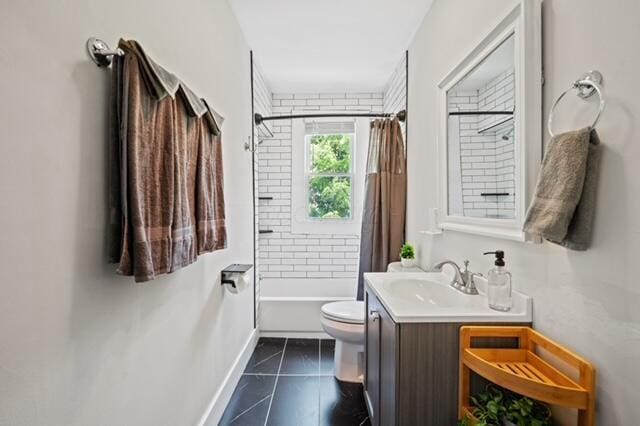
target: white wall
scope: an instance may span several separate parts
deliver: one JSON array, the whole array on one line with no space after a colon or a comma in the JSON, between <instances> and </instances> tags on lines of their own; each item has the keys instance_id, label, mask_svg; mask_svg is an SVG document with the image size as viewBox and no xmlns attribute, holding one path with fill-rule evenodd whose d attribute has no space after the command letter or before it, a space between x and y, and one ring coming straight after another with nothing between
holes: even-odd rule
<instances>
[{"instance_id":1,"label":"white wall","mask_svg":"<svg viewBox=\"0 0 640 426\"><path fill-rule=\"evenodd\" d=\"M450 232L432 240L417 233L428 228L428 209L437 206L437 151L438 107L437 84L482 38L488 28L505 14L514 4L512 0L485 0L481 2L460 0L436 0L410 47L409 141L408 238L414 241L423 240L421 262L423 268L436 259L451 258L460 261L469 257L473 270L488 270L492 263L480 253L489 249L505 249L507 265L513 273L515 288L534 296L534 326L594 362L598 370L598 424L609 426L636 424L640 413L640 369L637 364L640 357L640 289L636 271L640 246L640 170L637 165L640 154L640 129L638 122L640 107L635 70L640 66L640 56L632 41L640 39L640 26L636 23L640 12L640 3L622 0L546 0L543 7L544 29L543 47L546 82L544 89L544 114L545 118L556 96L585 71L595 68L603 72L609 105L599 127L604 149L593 248L586 252L573 252L550 244L532 245ZM568 100L559 123L565 128L585 126L592 117L593 109L576 107L581 101L574 98Z\"/></svg>"},{"instance_id":2,"label":"white wall","mask_svg":"<svg viewBox=\"0 0 640 426\"><path fill-rule=\"evenodd\" d=\"M64 2L4 1L0 7L0 90L4 99L0 108L1 147L0 164L0 411L0 425L196 425L252 331L252 296L250 290L236 297L225 294L218 282L220 269L233 262L252 262L251 163L242 146L250 132L250 99L248 47L225 0L175 2L168 0L137 2L121 1L72 0ZM204 256L187 268L145 284L135 284L131 278L115 275L115 267L106 263L107 181L108 71L95 66L86 55L85 41L94 34L115 45L121 36L139 40L156 60L180 76L226 118L223 129L226 207L229 240L228 249Z\"/></svg>"},{"instance_id":3,"label":"white wall","mask_svg":"<svg viewBox=\"0 0 640 426\"><path fill-rule=\"evenodd\" d=\"M273 233L260 235L259 255L260 263L260 275L264 278L289 278L332 279L357 278L360 239L359 233L349 234L295 233L291 227L292 176L292 144L303 142L292 138L292 120L279 120L273 122L274 138L265 140L258 150L259 166L259 182L258 191L260 196L271 196L274 200L260 201L260 229L271 229ZM381 112L383 105L383 93L354 93L326 94L313 93L293 94L273 94L272 108L274 114L289 114L294 110L298 112L328 111Z\"/></svg>"}]
</instances>

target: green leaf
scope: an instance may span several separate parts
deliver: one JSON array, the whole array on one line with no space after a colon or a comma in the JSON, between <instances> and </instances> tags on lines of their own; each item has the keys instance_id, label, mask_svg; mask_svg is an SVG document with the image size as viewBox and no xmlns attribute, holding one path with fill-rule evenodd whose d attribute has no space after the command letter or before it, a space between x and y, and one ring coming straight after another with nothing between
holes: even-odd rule
<instances>
[{"instance_id":1,"label":"green leaf","mask_svg":"<svg viewBox=\"0 0 640 426\"><path fill-rule=\"evenodd\" d=\"M309 155L310 162L309 166L310 168L309 172L316 173L347 173L351 172L351 166L352 162L351 155L352 136L340 134L329 134L325 135L313 135L310 140Z\"/></svg>"},{"instance_id":2,"label":"green leaf","mask_svg":"<svg viewBox=\"0 0 640 426\"><path fill-rule=\"evenodd\" d=\"M410 244L406 243L401 247L400 257L404 259L414 259L415 257L415 252L414 247Z\"/></svg>"},{"instance_id":3,"label":"green leaf","mask_svg":"<svg viewBox=\"0 0 640 426\"><path fill-rule=\"evenodd\" d=\"M315 176L309 179L308 187L309 205L309 216L313 218L330 219L343 219L351 217L351 203L352 185L350 177Z\"/></svg>"}]
</instances>

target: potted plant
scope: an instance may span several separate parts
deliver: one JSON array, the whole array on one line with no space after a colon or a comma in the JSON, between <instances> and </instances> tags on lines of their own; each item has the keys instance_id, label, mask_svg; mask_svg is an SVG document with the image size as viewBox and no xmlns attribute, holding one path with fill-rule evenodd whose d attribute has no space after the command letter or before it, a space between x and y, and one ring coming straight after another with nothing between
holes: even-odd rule
<instances>
[{"instance_id":1,"label":"potted plant","mask_svg":"<svg viewBox=\"0 0 640 426\"><path fill-rule=\"evenodd\" d=\"M415 267L416 263L415 254L415 249L411 244L405 243L401 249L400 255L402 267L408 268Z\"/></svg>"},{"instance_id":2,"label":"potted plant","mask_svg":"<svg viewBox=\"0 0 640 426\"><path fill-rule=\"evenodd\" d=\"M475 397L471 397L473 404L472 413L476 421L475 426L552 426L551 413L549 407L541 403L489 384L486 390ZM466 418L458 422L459 426L468 426L471 424Z\"/></svg>"}]
</instances>

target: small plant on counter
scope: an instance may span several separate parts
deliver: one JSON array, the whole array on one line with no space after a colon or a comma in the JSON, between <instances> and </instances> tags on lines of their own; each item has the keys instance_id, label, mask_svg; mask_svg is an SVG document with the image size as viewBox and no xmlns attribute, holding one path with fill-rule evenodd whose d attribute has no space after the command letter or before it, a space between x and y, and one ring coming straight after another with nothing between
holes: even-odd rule
<instances>
[{"instance_id":1,"label":"small plant on counter","mask_svg":"<svg viewBox=\"0 0 640 426\"><path fill-rule=\"evenodd\" d=\"M497 387L490 384L485 391L471 398L473 403L472 413L476 419L475 426L553 426L550 409L546 405L506 390ZM466 418L458 421L458 426L471 426L471 422Z\"/></svg>"},{"instance_id":2,"label":"small plant on counter","mask_svg":"<svg viewBox=\"0 0 640 426\"><path fill-rule=\"evenodd\" d=\"M402 246L400 254L401 262L403 267L414 267L416 262L415 257L415 249L410 243L406 243Z\"/></svg>"}]
</instances>

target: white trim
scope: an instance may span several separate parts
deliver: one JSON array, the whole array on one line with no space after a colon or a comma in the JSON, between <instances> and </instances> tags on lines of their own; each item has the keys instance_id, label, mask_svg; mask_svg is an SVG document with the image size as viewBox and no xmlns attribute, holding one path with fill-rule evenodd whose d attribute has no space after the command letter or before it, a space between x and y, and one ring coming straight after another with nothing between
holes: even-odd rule
<instances>
[{"instance_id":1,"label":"white trim","mask_svg":"<svg viewBox=\"0 0 640 426\"><path fill-rule=\"evenodd\" d=\"M260 337L270 337L293 338L303 338L326 339L334 339L325 332L311 332L279 331L260 331Z\"/></svg>"},{"instance_id":2,"label":"white trim","mask_svg":"<svg viewBox=\"0 0 640 426\"><path fill-rule=\"evenodd\" d=\"M484 236L504 239L523 242L526 241L524 232L514 230L500 230L485 226L481 226L457 223L444 223L440 227L444 230L463 232Z\"/></svg>"},{"instance_id":3,"label":"white trim","mask_svg":"<svg viewBox=\"0 0 640 426\"><path fill-rule=\"evenodd\" d=\"M541 0L522 0L509 13L493 26L490 30L465 57L447 75L438 86L439 90L439 98L438 175L439 201L440 209L443 214L439 228L519 241L527 241L526 235L522 231L526 211L533 193L536 179L539 170L542 151L542 76L541 44ZM516 113L514 120L516 143L515 148L516 182L515 219L486 219L450 215L448 207L448 113L447 92L501 44L511 36L515 36L515 106Z\"/></svg>"},{"instance_id":4,"label":"white trim","mask_svg":"<svg viewBox=\"0 0 640 426\"><path fill-rule=\"evenodd\" d=\"M243 348L238 355L224 380L218 390L214 395L201 418L196 426L203 426L207 424L212 424L217 425L221 418L228 403L255 348L258 340L258 332L255 328L249 336Z\"/></svg>"}]
</instances>

